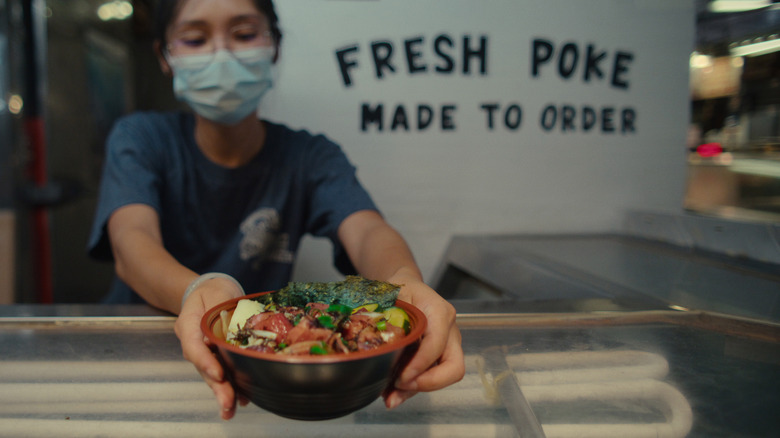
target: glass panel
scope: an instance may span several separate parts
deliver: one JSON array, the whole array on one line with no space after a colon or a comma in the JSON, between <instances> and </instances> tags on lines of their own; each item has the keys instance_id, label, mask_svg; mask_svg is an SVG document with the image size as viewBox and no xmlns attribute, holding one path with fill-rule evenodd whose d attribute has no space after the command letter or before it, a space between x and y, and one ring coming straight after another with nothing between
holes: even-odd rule
<instances>
[{"instance_id":1,"label":"glass panel","mask_svg":"<svg viewBox=\"0 0 780 438\"><path fill-rule=\"evenodd\" d=\"M0 428L10 436L86 436L110 433L116 436L234 436L250 433L254 436L306 436L316 431L316 436L403 436L494 437L515 436L519 400L526 400L548 436L565 436L597 430L610 436L639 436L645 433L697 437L768 436L777 429L777 408L780 404L780 352L776 327L736 324L728 320L676 312L638 312L619 315L514 315L488 316L460 315L468 373L462 381L438 392L418 394L394 411L387 411L380 400L347 417L315 423L283 419L251 405L239 408L233 421L221 421L212 394L190 363L183 360L172 326L174 318L1 318L0 328Z\"/></svg>"}]
</instances>

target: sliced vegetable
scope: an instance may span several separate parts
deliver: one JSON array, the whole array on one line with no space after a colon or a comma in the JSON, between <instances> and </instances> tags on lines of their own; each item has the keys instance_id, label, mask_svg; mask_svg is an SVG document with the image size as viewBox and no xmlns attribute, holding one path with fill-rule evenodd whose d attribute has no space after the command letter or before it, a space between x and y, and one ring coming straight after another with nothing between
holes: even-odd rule
<instances>
[{"instance_id":1,"label":"sliced vegetable","mask_svg":"<svg viewBox=\"0 0 780 438\"><path fill-rule=\"evenodd\" d=\"M249 299L241 299L237 304L230 321L227 334L226 336L228 340L233 339L235 335L251 316L261 313L265 310L265 306L259 302Z\"/></svg>"},{"instance_id":2,"label":"sliced vegetable","mask_svg":"<svg viewBox=\"0 0 780 438\"><path fill-rule=\"evenodd\" d=\"M368 312L374 312L379 308L379 304L377 303L369 303L355 308L351 313L356 313L362 310L364 310Z\"/></svg>"},{"instance_id":3,"label":"sliced vegetable","mask_svg":"<svg viewBox=\"0 0 780 438\"><path fill-rule=\"evenodd\" d=\"M322 315L317 318L318 322L325 328L331 329L335 329L336 325L334 324L333 319L330 315Z\"/></svg>"},{"instance_id":4,"label":"sliced vegetable","mask_svg":"<svg viewBox=\"0 0 780 438\"><path fill-rule=\"evenodd\" d=\"M276 339L278 335L276 332L264 330L250 330L250 332L253 336L258 337L274 340Z\"/></svg>"},{"instance_id":5,"label":"sliced vegetable","mask_svg":"<svg viewBox=\"0 0 780 438\"><path fill-rule=\"evenodd\" d=\"M310 354L319 355L323 355L328 354L327 346L323 343L322 342L319 344L311 346L310 350Z\"/></svg>"},{"instance_id":6,"label":"sliced vegetable","mask_svg":"<svg viewBox=\"0 0 780 438\"><path fill-rule=\"evenodd\" d=\"M349 315L353 313L353 309L350 307L345 305L337 304L332 304L328 307L327 312L329 312L338 313L342 315Z\"/></svg>"},{"instance_id":7,"label":"sliced vegetable","mask_svg":"<svg viewBox=\"0 0 780 438\"><path fill-rule=\"evenodd\" d=\"M390 307L384 311L384 315L387 321L391 324L404 330L404 332L408 334L411 328L410 320L408 315L403 309L396 307Z\"/></svg>"}]
</instances>

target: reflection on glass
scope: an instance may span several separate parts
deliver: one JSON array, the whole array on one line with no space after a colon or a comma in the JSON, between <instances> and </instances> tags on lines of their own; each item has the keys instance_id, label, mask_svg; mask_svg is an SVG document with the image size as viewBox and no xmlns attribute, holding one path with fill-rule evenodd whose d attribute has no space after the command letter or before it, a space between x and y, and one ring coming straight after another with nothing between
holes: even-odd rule
<instances>
[{"instance_id":1,"label":"reflection on glass","mask_svg":"<svg viewBox=\"0 0 780 438\"><path fill-rule=\"evenodd\" d=\"M780 41L776 29L765 25L780 18L780 8L766 7L750 12L730 13L715 13L712 8L699 14L697 50L690 57L690 78L692 102L692 121L688 138L688 163L689 175L684 207L691 211L740 219L774 222L780 221L780 113L776 67L780 54Z\"/></svg>"},{"instance_id":2,"label":"reflection on glass","mask_svg":"<svg viewBox=\"0 0 780 438\"><path fill-rule=\"evenodd\" d=\"M599 436L608 437L651 436L684 437L691 431L693 420L692 409L685 396L676 388L664 380L670 370L666 359L658 354L635 350L568 351L510 354L505 355L506 370L496 369L496 348L483 353L481 361L477 359L480 377L485 389L486 396L496 398L496 403L503 403L509 410L523 408L507 400L506 391L499 390L513 377L519 385L517 391L531 406L546 436Z\"/></svg>"},{"instance_id":3,"label":"reflection on glass","mask_svg":"<svg viewBox=\"0 0 780 438\"><path fill-rule=\"evenodd\" d=\"M115 0L110 2L105 3L98 7L97 12L98 17L103 21L118 20L124 20L130 18L133 13L133 9L132 4L128 1Z\"/></svg>"}]
</instances>

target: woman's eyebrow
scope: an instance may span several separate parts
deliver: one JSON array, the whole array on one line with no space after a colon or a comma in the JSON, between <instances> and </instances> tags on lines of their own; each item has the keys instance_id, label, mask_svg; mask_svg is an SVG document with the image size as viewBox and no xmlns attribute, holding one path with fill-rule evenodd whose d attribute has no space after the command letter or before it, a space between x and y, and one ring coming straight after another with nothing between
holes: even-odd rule
<instances>
[{"instance_id":1,"label":"woman's eyebrow","mask_svg":"<svg viewBox=\"0 0 780 438\"><path fill-rule=\"evenodd\" d=\"M231 18L228 23L232 24L241 23L249 21L260 23L263 23L265 16L260 14L242 14L244 15L239 15Z\"/></svg>"},{"instance_id":2,"label":"woman's eyebrow","mask_svg":"<svg viewBox=\"0 0 780 438\"><path fill-rule=\"evenodd\" d=\"M260 23L263 23L264 16L260 14L244 14L229 18L229 25L234 25L238 23L243 23L248 21ZM177 23L173 26L172 31L176 31L183 28L189 28L196 27L201 28L210 26L209 22L205 20L195 19L183 21Z\"/></svg>"},{"instance_id":3,"label":"woman's eyebrow","mask_svg":"<svg viewBox=\"0 0 780 438\"><path fill-rule=\"evenodd\" d=\"M198 28L207 27L208 23L204 20L189 20L176 23L171 29L172 32L176 32L182 29L192 28L194 27Z\"/></svg>"}]
</instances>

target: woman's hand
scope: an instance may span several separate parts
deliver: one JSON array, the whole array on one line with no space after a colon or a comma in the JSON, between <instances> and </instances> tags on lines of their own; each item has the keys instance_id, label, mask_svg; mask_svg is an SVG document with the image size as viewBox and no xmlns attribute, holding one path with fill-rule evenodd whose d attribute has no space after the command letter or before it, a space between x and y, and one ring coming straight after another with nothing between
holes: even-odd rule
<instances>
[{"instance_id":1,"label":"woman's hand","mask_svg":"<svg viewBox=\"0 0 780 438\"><path fill-rule=\"evenodd\" d=\"M221 417L226 420L234 417L236 405L236 395L230 383L225 376L225 372L200 328L201 319L207 310L224 301L243 295L243 291L232 281L221 278L214 278L203 283L192 292L185 300L175 324L175 331L181 343L184 358L193 363L204 380L213 391L221 409ZM245 405L246 401L242 399L240 404Z\"/></svg>"},{"instance_id":2,"label":"woman's hand","mask_svg":"<svg viewBox=\"0 0 780 438\"><path fill-rule=\"evenodd\" d=\"M205 280L182 302L182 294L189 283L198 278L197 274L179 263L163 246L158 214L151 206L140 204L131 204L115 210L107 224L118 276L151 305L169 312L179 314L175 324L175 331L181 343L184 357L193 364L214 392L221 408L222 419L230 419L235 413L236 396L230 384L225 378L224 371L206 341L200 327L201 319L206 310L220 303L243 294L240 286L232 280L220 277Z\"/></svg>"},{"instance_id":3,"label":"woman's hand","mask_svg":"<svg viewBox=\"0 0 780 438\"><path fill-rule=\"evenodd\" d=\"M461 345L461 334L455 322L456 312L452 305L445 300L432 289L419 280L411 280L396 276L388 282L403 285L398 298L410 303L421 310L427 318L427 325L419 349L402 371L395 383L395 388L385 395L385 403L388 408L394 408L420 391L435 391L462 380L465 372L464 357Z\"/></svg>"},{"instance_id":4,"label":"woman's hand","mask_svg":"<svg viewBox=\"0 0 780 438\"><path fill-rule=\"evenodd\" d=\"M443 388L462 379L465 372L464 357L461 345L461 334L455 322L456 309L423 282L421 273L408 246L399 233L389 226L377 212L365 210L354 213L346 218L339 227L339 237L357 271L364 277L381 280L402 286L399 297L420 309L427 317L427 325L419 349L402 371L393 388L384 395L387 408L393 408L420 391L432 391Z\"/></svg>"}]
</instances>

